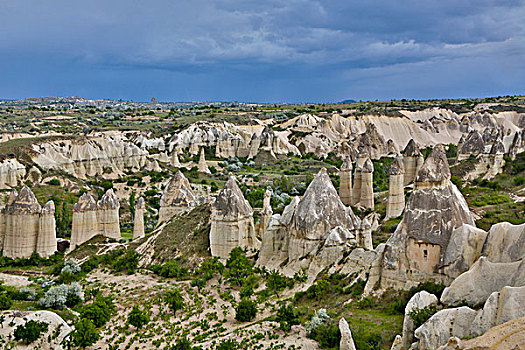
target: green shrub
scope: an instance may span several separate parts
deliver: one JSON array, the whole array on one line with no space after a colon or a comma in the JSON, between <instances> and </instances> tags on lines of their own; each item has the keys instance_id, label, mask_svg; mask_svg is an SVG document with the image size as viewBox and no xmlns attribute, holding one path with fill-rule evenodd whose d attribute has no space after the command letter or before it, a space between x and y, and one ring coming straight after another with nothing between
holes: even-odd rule
<instances>
[{"instance_id":1,"label":"green shrub","mask_svg":"<svg viewBox=\"0 0 525 350\"><path fill-rule=\"evenodd\" d=\"M80 317L83 319L87 319L91 320L96 327L100 327L106 324L114 313L116 309L111 297L105 297L100 294L98 294L92 304L84 305L80 311Z\"/></svg>"},{"instance_id":2,"label":"green shrub","mask_svg":"<svg viewBox=\"0 0 525 350\"><path fill-rule=\"evenodd\" d=\"M0 310L6 310L10 309L13 303L13 302L10 296L6 293L2 293L1 295L0 293Z\"/></svg>"},{"instance_id":3,"label":"green shrub","mask_svg":"<svg viewBox=\"0 0 525 350\"><path fill-rule=\"evenodd\" d=\"M245 322L253 320L256 316L257 312L257 306L255 302L248 299L242 299L238 304L236 308L235 309L236 313L235 318L236 320L241 322Z\"/></svg>"},{"instance_id":4,"label":"green shrub","mask_svg":"<svg viewBox=\"0 0 525 350\"><path fill-rule=\"evenodd\" d=\"M92 321L89 319L82 319L76 323L74 331L69 334L69 341L71 345L83 348L87 347L95 343L100 337L99 332Z\"/></svg>"},{"instance_id":5,"label":"green shrub","mask_svg":"<svg viewBox=\"0 0 525 350\"><path fill-rule=\"evenodd\" d=\"M169 291L164 294L164 300L170 309L175 313L184 307L184 300L181 292L180 289L176 288L175 290Z\"/></svg>"},{"instance_id":6,"label":"green shrub","mask_svg":"<svg viewBox=\"0 0 525 350\"><path fill-rule=\"evenodd\" d=\"M286 331L290 330L291 326L299 324L299 319L295 309L292 305L283 305L278 309L276 319L279 322L281 330Z\"/></svg>"},{"instance_id":7,"label":"green shrub","mask_svg":"<svg viewBox=\"0 0 525 350\"><path fill-rule=\"evenodd\" d=\"M233 350L240 349L238 342L233 339L227 339L229 340L224 340L219 343L216 347L215 349L218 350Z\"/></svg>"},{"instance_id":8,"label":"green shrub","mask_svg":"<svg viewBox=\"0 0 525 350\"><path fill-rule=\"evenodd\" d=\"M173 261L169 261L162 265L155 265L151 267L152 271L160 276L167 278L173 278L182 279L186 277L188 272L186 268L181 267L177 262L172 260Z\"/></svg>"},{"instance_id":9,"label":"green shrub","mask_svg":"<svg viewBox=\"0 0 525 350\"><path fill-rule=\"evenodd\" d=\"M48 185L59 186L60 186L61 183L60 182L58 179L51 179L48 183L50 184Z\"/></svg>"},{"instance_id":10,"label":"green shrub","mask_svg":"<svg viewBox=\"0 0 525 350\"><path fill-rule=\"evenodd\" d=\"M408 313L410 317L413 320L414 324L414 329L416 329L423 324L433 315L437 312L436 306L435 305L431 305L424 308L418 309L414 309Z\"/></svg>"},{"instance_id":11,"label":"green shrub","mask_svg":"<svg viewBox=\"0 0 525 350\"><path fill-rule=\"evenodd\" d=\"M128 322L132 325L139 329L143 327L145 325L150 321L150 319L146 311L140 309L138 305L135 305L132 309L128 316Z\"/></svg>"},{"instance_id":12,"label":"green shrub","mask_svg":"<svg viewBox=\"0 0 525 350\"><path fill-rule=\"evenodd\" d=\"M341 334L338 326L334 324L323 323L318 326L315 330L311 337L319 342L320 348L325 349L337 349L339 345L341 337Z\"/></svg>"},{"instance_id":13,"label":"green shrub","mask_svg":"<svg viewBox=\"0 0 525 350\"><path fill-rule=\"evenodd\" d=\"M130 249L122 256L115 261L112 266L115 271L126 271L127 274L134 274L138 266L138 262L139 254L133 250Z\"/></svg>"},{"instance_id":14,"label":"green shrub","mask_svg":"<svg viewBox=\"0 0 525 350\"><path fill-rule=\"evenodd\" d=\"M24 324L17 326L14 332L14 336L17 341L21 340L27 344L33 343L35 341L40 337L41 333L47 332L48 328L48 323L40 321L30 320Z\"/></svg>"}]
</instances>

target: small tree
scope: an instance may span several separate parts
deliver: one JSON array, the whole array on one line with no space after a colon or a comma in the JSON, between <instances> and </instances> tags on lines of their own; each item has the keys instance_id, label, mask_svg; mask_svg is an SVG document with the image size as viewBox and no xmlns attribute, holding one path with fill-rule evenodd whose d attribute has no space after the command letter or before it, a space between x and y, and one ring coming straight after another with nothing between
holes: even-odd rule
<instances>
[{"instance_id":1,"label":"small tree","mask_svg":"<svg viewBox=\"0 0 525 350\"><path fill-rule=\"evenodd\" d=\"M164 300L168 305L168 306L175 314L177 310L183 309L184 305L184 300L181 292L180 289L176 288L175 290L169 291L164 294Z\"/></svg>"},{"instance_id":2,"label":"small tree","mask_svg":"<svg viewBox=\"0 0 525 350\"><path fill-rule=\"evenodd\" d=\"M99 294L93 302L94 303L83 306L80 312L81 318L88 319L92 321L96 327L100 327L106 324L115 310L115 306L113 302L111 297L105 297Z\"/></svg>"},{"instance_id":3,"label":"small tree","mask_svg":"<svg viewBox=\"0 0 525 350\"><path fill-rule=\"evenodd\" d=\"M29 344L37 340L40 336L42 332L47 332L48 328L48 323L40 321L31 320L22 325L18 325L14 332L14 336L17 341L21 340L27 344Z\"/></svg>"},{"instance_id":4,"label":"small tree","mask_svg":"<svg viewBox=\"0 0 525 350\"><path fill-rule=\"evenodd\" d=\"M132 309L132 310L128 316L128 322L132 325L139 329L141 328L150 321L148 314L145 311L140 309L138 305L135 305Z\"/></svg>"},{"instance_id":5,"label":"small tree","mask_svg":"<svg viewBox=\"0 0 525 350\"><path fill-rule=\"evenodd\" d=\"M127 274L134 274L138 266L138 262L139 254L131 249L124 254L124 255L117 259L113 265L113 269L117 271L126 271Z\"/></svg>"},{"instance_id":6,"label":"small tree","mask_svg":"<svg viewBox=\"0 0 525 350\"><path fill-rule=\"evenodd\" d=\"M99 332L91 320L87 319L82 319L75 324L75 330L69 334L71 344L75 346L84 348L93 344L100 338Z\"/></svg>"},{"instance_id":7,"label":"small tree","mask_svg":"<svg viewBox=\"0 0 525 350\"><path fill-rule=\"evenodd\" d=\"M239 303L235 309L236 310L236 314L235 319L241 322L245 322L250 321L255 318L255 317L257 313L257 306L255 302L247 299L242 299Z\"/></svg>"}]
</instances>

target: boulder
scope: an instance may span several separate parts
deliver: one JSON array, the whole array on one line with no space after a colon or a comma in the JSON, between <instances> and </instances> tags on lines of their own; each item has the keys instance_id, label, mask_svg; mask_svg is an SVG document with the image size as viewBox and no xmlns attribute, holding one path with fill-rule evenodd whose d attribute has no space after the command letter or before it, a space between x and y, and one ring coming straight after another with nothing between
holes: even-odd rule
<instances>
[{"instance_id":1,"label":"boulder","mask_svg":"<svg viewBox=\"0 0 525 350\"><path fill-rule=\"evenodd\" d=\"M437 306L438 300L436 296L425 291L422 291L417 293L410 299L405 308L403 326L402 336L401 343L401 349L408 349L414 341L414 323L410 315L411 312L418 309L423 309L433 305L433 306Z\"/></svg>"},{"instance_id":2,"label":"boulder","mask_svg":"<svg viewBox=\"0 0 525 350\"><path fill-rule=\"evenodd\" d=\"M514 225L507 222L501 222L492 226L489 232L483 248L482 255L486 256L491 262L513 262L525 259L525 224L518 225Z\"/></svg>"},{"instance_id":3,"label":"boulder","mask_svg":"<svg viewBox=\"0 0 525 350\"><path fill-rule=\"evenodd\" d=\"M443 262L445 274L455 278L464 272L468 270L481 255L483 247L487 236L487 232L468 224L465 224L453 230L445 253Z\"/></svg>"}]
</instances>

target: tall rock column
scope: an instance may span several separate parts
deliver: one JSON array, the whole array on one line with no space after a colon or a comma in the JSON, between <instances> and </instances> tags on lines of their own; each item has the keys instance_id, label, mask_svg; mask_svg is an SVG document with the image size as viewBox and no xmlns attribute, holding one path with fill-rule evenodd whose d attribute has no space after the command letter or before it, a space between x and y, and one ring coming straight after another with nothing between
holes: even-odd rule
<instances>
[{"instance_id":1,"label":"tall rock column","mask_svg":"<svg viewBox=\"0 0 525 350\"><path fill-rule=\"evenodd\" d=\"M356 205L360 202L361 196L361 191L362 183L361 178L362 169L360 165L356 163L356 166L354 176L354 180L352 192L352 202L351 204L355 206Z\"/></svg>"},{"instance_id":2,"label":"tall rock column","mask_svg":"<svg viewBox=\"0 0 525 350\"><path fill-rule=\"evenodd\" d=\"M412 138L408 143L403 152L404 170L405 168L404 181L404 186L414 182L417 173L423 164L424 159L417 145Z\"/></svg>"},{"instance_id":3,"label":"tall rock column","mask_svg":"<svg viewBox=\"0 0 525 350\"><path fill-rule=\"evenodd\" d=\"M350 157L347 157L344 161L341 166L340 173L340 178L339 195L343 204L347 205L347 206L352 204L352 163Z\"/></svg>"},{"instance_id":4,"label":"tall rock column","mask_svg":"<svg viewBox=\"0 0 525 350\"><path fill-rule=\"evenodd\" d=\"M228 258L230 252L233 248L238 247L245 249L259 249L260 243L255 234L253 215L253 210L248 202L244 197L238 185L234 176L230 176L224 187L220 192L212 208L210 236L210 246L212 256L224 259Z\"/></svg>"},{"instance_id":5,"label":"tall rock column","mask_svg":"<svg viewBox=\"0 0 525 350\"><path fill-rule=\"evenodd\" d=\"M14 258L28 258L36 249L39 228L39 224L41 207L33 193L27 186L24 186L12 203L8 207L6 211L6 222L5 237L3 251L3 256Z\"/></svg>"},{"instance_id":6,"label":"tall rock column","mask_svg":"<svg viewBox=\"0 0 525 350\"><path fill-rule=\"evenodd\" d=\"M183 174L180 170L169 181L164 190L160 201L159 220L159 224L170 220L175 215L189 209L195 205L196 197L187 178Z\"/></svg>"},{"instance_id":7,"label":"tall rock column","mask_svg":"<svg viewBox=\"0 0 525 350\"><path fill-rule=\"evenodd\" d=\"M108 189L98 202L97 205L98 210L97 213L97 220L100 234L106 237L116 239L121 239L119 216L119 212L120 204L118 199L114 193L112 189Z\"/></svg>"},{"instance_id":8,"label":"tall rock column","mask_svg":"<svg viewBox=\"0 0 525 350\"><path fill-rule=\"evenodd\" d=\"M143 198L144 197L140 197L137 202L135 206L134 224L133 235L133 240L139 239L145 236L144 224L145 202Z\"/></svg>"},{"instance_id":9,"label":"tall rock column","mask_svg":"<svg viewBox=\"0 0 525 350\"><path fill-rule=\"evenodd\" d=\"M0 251L3 251L4 244L6 232L7 216L8 209L9 207L15 200L19 193L15 190L17 189L12 189L9 196L5 207L1 210L0 211Z\"/></svg>"},{"instance_id":10,"label":"tall rock column","mask_svg":"<svg viewBox=\"0 0 525 350\"><path fill-rule=\"evenodd\" d=\"M52 255L57 251L57 247L55 214L55 207L54 202L51 200L46 203L42 209L39 222L39 229L37 243L36 248L36 252L41 256L46 258Z\"/></svg>"},{"instance_id":11,"label":"tall rock column","mask_svg":"<svg viewBox=\"0 0 525 350\"><path fill-rule=\"evenodd\" d=\"M271 205L271 197L272 193L268 188L264 195L263 206L263 207L260 213L260 221L258 225L257 234L258 238L261 239L267 226L273 214L273 211Z\"/></svg>"},{"instance_id":12,"label":"tall rock column","mask_svg":"<svg viewBox=\"0 0 525 350\"><path fill-rule=\"evenodd\" d=\"M175 150L173 150L171 157L171 158L170 162L172 166L176 168L180 168L181 166L178 155L178 152Z\"/></svg>"},{"instance_id":13,"label":"tall rock column","mask_svg":"<svg viewBox=\"0 0 525 350\"><path fill-rule=\"evenodd\" d=\"M74 206L72 220L72 231L70 244L70 248L72 249L90 239L99 233L99 230L97 218L97 204L94 198L89 193L84 193L79 199L77 203Z\"/></svg>"},{"instance_id":14,"label":"tall rock column","mask_svg":"<svg viewBox=\"0 0 525 350\"><path fill-rule=\"evenodd\" d=\"M359 232L358 242L359 246L369 250L373 250L372 233L372 226L366 217L362 222L361 225Z\"/></svg>"},{"instance_id":15,"label":"tall rock column","mask_svg":"<svg viewBox=\"0 0 525 350\"><path fill-rule=\"evenodd\" d=\"M211 174L206 162L205 155L204 147L202 148L201 149L200 156L198 166L198 172L207 174Z\"/></svg>"},{"instance_id":16,"label":"tall rock column","mask_svg":"<svg viewBox=\"0 0 525 350\"><path fill-rule=\"evenodd\" d=\"M404 209L405 204L404 185L404 167L403 158L399 157L396 157L393 162L389 170L389 194L386 212L386 218L397 217L401 215Z\"/></svg>"},{"instance_id":17,"label":"tall rock column","mask_svg":"<svg viewBox=\"0 0 525 350\"><path fill-rule=\"evenodd\" d=\"M368 158L363 165L361 173L361 197L359 203L360 206L371 209L374 209L374 205L373 182L373 172L374 170L372 161Z\"/></svg>"}]
</instances>

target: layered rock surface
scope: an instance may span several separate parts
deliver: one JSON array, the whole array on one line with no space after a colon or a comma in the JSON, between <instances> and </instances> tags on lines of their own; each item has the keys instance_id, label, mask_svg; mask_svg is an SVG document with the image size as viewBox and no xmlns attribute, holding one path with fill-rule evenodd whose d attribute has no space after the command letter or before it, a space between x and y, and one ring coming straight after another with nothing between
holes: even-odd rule
<instances>
[{"instance_id":1,"label":"layered rock surface","mask_svg":"<svg viewBox=\"0 0 525 350\"><path fill-rule=\"evenodd\" d=\"M5 189L17 186L20 181L24 178L26 174L26 170L24 165L19 162L15 159L7 159L0 162L0 189Z\"/></svg>"}]
</instances>

